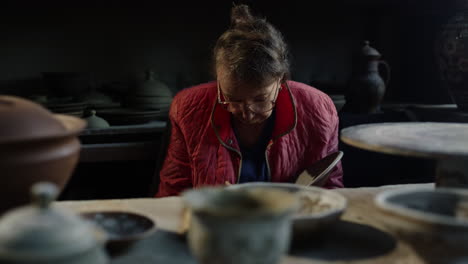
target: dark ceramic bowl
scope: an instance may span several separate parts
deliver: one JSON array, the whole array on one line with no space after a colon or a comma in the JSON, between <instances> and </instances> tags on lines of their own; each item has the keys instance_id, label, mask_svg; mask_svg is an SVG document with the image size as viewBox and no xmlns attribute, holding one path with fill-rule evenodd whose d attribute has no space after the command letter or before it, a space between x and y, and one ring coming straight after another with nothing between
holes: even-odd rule
<instances>
[{"instance_id":1,"label":"dark ceramic bowl","mask_svg":"<svg viewBox=\"0 0 468 264\"><path fill-rule=\"evenodd\" d=\"M107 212L91 212L81 213L82 217L92 222L99 227L104 230L107 236L106 248L110 256L114 257L126 253L136 242L148 237L156 231L156 225L154 221L147 217L136 213L113 211Z\"/></svg>"},{"instance_id":2,"label":"dark ceramic bowl","mask_svg":"<svg viewBox=\"0 0 468 264\"><path fill-rule=\"evenodd\" d=\"M468 190L464 189L450 188L437 188L415 187L413 188L397 188L388 190L378 194L375 199L377 207L381 210L384 215L381 219L382 223L391 231L411 246L424 259L429 263L468 263Z\"/></svg>"}]
</instances>

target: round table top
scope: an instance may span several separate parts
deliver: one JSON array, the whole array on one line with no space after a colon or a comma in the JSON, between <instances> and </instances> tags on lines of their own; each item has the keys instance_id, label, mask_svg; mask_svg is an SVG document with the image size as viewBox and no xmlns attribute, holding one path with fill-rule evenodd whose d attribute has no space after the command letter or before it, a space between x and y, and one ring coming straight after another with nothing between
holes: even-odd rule
<instances>
[{"instance_id":1,"label":"round table top","mask_svg":"<svg viewBox=\"0 0 468 264\"><path fill-rule=\"evenodd\" d=\"M421 157L441 158L468 157L468 124L458 123L420 122L398 122L394 123L377 123L353 126L341 130L341 140L350 145L367 150L391 154Z\"/></svg>"}]
</instances>

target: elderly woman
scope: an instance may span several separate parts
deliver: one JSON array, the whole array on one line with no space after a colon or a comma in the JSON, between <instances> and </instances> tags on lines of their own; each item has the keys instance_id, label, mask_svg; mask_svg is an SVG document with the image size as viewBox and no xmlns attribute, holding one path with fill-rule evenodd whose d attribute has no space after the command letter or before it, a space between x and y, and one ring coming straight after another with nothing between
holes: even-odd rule
<instances>
[{"instance_id":1,"label":"elderly woman","mask_svg":"<svg viewBox=\"0 0 468 264\"><path fill-rule=\"evenodd\" d=\"M160 173L160 183L157 197L175 195L186 189L209 185L231 184L256 181L293 182L316 161L337 150L338 142L338 120L335 106L327 95L314 88L304 84L288 80L289 70L287 47L280 32L264 19L253 17L246 5L239 5L232 8L230 28L220 36L214 49L214 68L216 75L216 81L189 88L178 93L172 103L170 112L171 134L167 155ZM341 164L337 164L324 186L328 188L342 187L342 171Z\"/></svg>"}]
</instances>

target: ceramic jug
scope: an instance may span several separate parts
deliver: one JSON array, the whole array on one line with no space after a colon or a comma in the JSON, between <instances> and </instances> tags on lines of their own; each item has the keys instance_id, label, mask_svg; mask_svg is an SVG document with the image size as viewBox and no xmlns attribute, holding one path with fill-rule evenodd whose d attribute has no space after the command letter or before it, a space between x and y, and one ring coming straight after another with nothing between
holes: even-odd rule
<instances>
[{"instance_id":1,"label":"ceramic jug","mask_svg":"<svg viewBox=\"0 0 468 264\"><path fill-rule=\"evenodd\" d=\"M346 102L342 110L346 112L367 114L380 112L380 105L385 94L386 88L390 79L390 68L387 62L381 60L381 55L377 50L370 46L369 41L365 41L363 46L359 53L353 66L353 69L351 77L348 82L345 95ZM383 66L386 72L386 79L384 81L379 72L379 66Z\"/></svg>"},{"instance_id":2,"label":"ceramic jug","mask_svg":"<svg viewBox=\"0 0 468 264\"><path fill-rule=\"evenodd\" d=\"M457 0L454 8L455 12L441 27L437 35L435 46L435 55L440 77L441 83L444 88L448 90L453 102L457 105L458 109L464 112L468 112L468 24L468 0Z\"/></svg>"}]
</instances>

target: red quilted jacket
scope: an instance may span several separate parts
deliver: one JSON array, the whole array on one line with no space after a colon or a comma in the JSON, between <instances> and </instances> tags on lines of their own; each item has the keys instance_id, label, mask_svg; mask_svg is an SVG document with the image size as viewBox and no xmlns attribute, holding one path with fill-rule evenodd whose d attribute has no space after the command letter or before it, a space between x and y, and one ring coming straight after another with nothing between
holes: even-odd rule
<instances>
[{"instance_id":1,"label":"red quilted jacket","mask_svg":"<svg viewBox=\"0 0 468 264\"><path fill-rule=\"evenodd\" d=\"M239 177L242 163L239 146L232 128L230 120L230 113L217 103L217 95L216 82L211 82L183 90L176 95L172 103L169 115L172 127L171 135L167 155L160 173L160 183L157 197L176 195L185 189L207 185L219 185L228 182L233 184L237 182ZM276 117L272 137L266 149L267 164L272 182L294 182L298 175L315 162L332 152L337 151L338 141L338 118L334 104L326 94L312 87L298 82L288 81L289 88L284 84L278 95L276 106ZM330 178L324 187L329 188L342 187L342 168L340 162L331 173Z\"/></svg>"}]
</instances>

